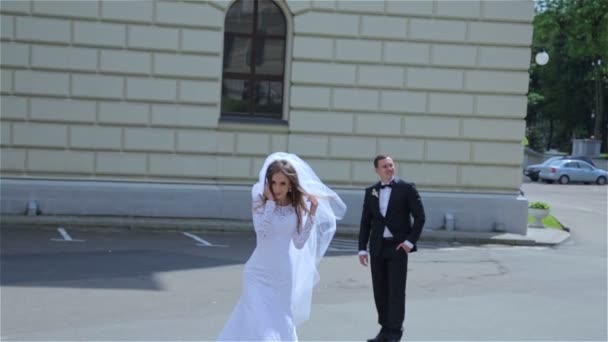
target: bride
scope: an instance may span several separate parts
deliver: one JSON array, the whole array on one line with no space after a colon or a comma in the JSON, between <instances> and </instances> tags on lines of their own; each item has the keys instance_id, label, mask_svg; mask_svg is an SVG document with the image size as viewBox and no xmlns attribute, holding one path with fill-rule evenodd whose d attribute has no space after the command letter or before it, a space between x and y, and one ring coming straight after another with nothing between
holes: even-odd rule
<instances>
[{"instance_id":1,"label":"bride","mask_svg":"<svg viewBox=\"0 0 608 342\"><path fill-rule=\"evenodd\" d=\"M293 154L278 152L268 156L260 172L259 182L252 187L252 209L253 223L256 234L256 248L244 267L243 276L243 289L240 299L218 338L219 341L297 341L296 326L309 318L313 288L319 279L317 267L329 244L336 230L336 220L342 218L346 210L346 206L335 192L323 184L308 164Z\"/></svg>"}]
</instances>

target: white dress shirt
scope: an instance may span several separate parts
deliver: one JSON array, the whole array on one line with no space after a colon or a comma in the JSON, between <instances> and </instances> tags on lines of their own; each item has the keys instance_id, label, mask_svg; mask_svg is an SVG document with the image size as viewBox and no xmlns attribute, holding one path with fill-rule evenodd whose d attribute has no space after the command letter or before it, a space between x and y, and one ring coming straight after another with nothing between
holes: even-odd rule
<instances>
[{"instance_id":1,"label":"white dress shirt","mask_svg":"<svg viewBox=\"0 0 608 342\"><path fill-rule=\"evenodd\" d=\"M392 189L391 187L385 187L383 190L381 187L379 194L379 203L380 211L383 217L387 216L386 215L387 209ZM388 227L384 227L383 238L392 238L393 236ZM404 243L408 248L413 248L413 244L409 241L405 239ZM387 183L381 183L381 185L385 185L389 184L394 181L394 177ZM359 251L359 255L367 255L367 251Z\"/></svg>"}]
</instances>

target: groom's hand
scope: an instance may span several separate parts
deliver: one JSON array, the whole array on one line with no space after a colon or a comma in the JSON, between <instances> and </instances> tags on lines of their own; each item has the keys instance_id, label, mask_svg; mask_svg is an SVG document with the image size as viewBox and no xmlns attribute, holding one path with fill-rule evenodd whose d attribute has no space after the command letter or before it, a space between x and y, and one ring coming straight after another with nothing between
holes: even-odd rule
<instances>
[{"instance_id":1,"label":"groom's hand","mask_svg":"<svg viewBox=\"0 0 608 342\"><path fill-rule=\"evenodd\" d=\"M397 246L396 250L402 249L407 253L409 254L411 252L412 248L408 247L405 243L401 243Z\"/></svg>"},{"instance_id":2,"label":"groom's hand","mask_svg":"<svg viewBox=\"0 0 608 342\"><path fill-rule=\"evenodd\" d=\"M362 255L359 255L359 260L361 265L366 266L368 266L368 255L366 254Z\"/></svg>"}]
</instances>

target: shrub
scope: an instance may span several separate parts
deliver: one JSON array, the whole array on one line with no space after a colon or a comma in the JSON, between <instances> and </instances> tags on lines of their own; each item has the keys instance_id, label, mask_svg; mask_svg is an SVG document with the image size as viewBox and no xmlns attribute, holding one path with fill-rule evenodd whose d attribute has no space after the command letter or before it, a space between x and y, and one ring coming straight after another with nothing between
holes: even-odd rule
<instances>
[{"instance_id":1,"label":"shrub","mask_svg":"<svg viewBox=\"0 0 608 342\"><path fill-rule=\"evenodd\" d=\"M546 210L550 209L550 207L547 203L538 201L534 201L536 202L532 202L529 204L529 208L534 209L546 209Z\"/></svg>"},{"instance_id":2,"label":"shrub","mask_svg":"<svg viewBox=\"0 0 608 342\"><path fill-rule=\"evenodd\" d=\"M528 128L526 132L526 138L528 143L526 146L536 151L541 152L545 150L545 146L544 145L545 143L542 130L536 127L532 128Z\"/></svg>"}]
</instances>

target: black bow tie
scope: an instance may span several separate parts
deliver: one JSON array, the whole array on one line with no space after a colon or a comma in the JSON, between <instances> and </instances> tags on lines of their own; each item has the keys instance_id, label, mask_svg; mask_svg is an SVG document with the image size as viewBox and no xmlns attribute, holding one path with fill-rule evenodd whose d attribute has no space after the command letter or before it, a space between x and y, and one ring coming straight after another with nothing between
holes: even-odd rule
<instances>
[{"instance_id":1,"label":"black bow tie","mask_svg":"<svg viewBox=\"0 0 608 342\"><path fill-rule=\"evenodd\" d=\"M386 184L381 184L380 189L383 189L387 187L392 188L394 184L394 183L392 180L390 183Z\"/></svg>"}]
</instances>

